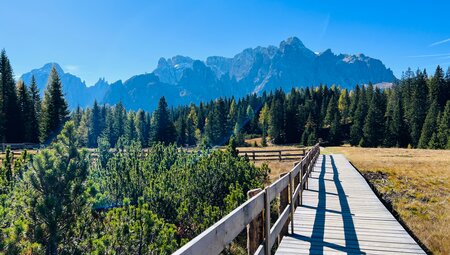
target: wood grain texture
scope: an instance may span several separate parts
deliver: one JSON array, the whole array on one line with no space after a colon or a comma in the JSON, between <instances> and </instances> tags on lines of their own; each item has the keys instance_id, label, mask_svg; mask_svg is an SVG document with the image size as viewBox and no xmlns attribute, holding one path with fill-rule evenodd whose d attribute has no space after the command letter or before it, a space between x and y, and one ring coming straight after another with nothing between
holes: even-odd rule
<instances>
[{"instance_id":1,"label":"wood grain texture","mask_svg":"<svg viewBox=\"0 0 450 255\"><path fill-rule=\"evenodd\" d=\"M278 249L275 254L426 254L423 250L378 199L364 179L342 154L320 155L317 161L308 181L309 190L303 190L302 205L298 206L294 215L294 233L284 237Z\"/></svg>"}]
</instances>

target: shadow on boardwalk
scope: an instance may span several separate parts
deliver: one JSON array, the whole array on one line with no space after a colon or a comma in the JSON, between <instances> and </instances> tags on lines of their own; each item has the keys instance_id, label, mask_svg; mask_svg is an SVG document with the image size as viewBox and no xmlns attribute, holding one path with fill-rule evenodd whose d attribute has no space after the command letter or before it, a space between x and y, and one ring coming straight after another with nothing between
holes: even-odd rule
<instances>
[{"instance_id":1,"label":"shadow on boardwalk","mask_svg":"<svg viewBox=\"0 0 450 255\"><path fill-rule=\"evenodd\" d=\"M317 211L315 215L313 231L311 237L307 237L299 234L295 234L289 235L293 238L311 243L309 251L310 254L324 254L324 246L335 250L352 254L366 254L360 250L359 244L349 204L347 198L347 196L342 186L333 156L330 157L332 172L327 172L326 159L326 155L322 155L322 163L318 180L318 191L310 190L314 192L318 192L318 204L316 209ZM328 213L341 214L343 224L343 228L345 240L345 246L329 242L324 241L326 214ZM326 205L327 201L326 200L327 194L330 195L338 196L341 211L327 210ZM333 181L336 188L336 193L327 192L326 189L325 181ZM333 180L325 179L325 174L328 173L333 174Z\"/></svg>"}]
</instances>

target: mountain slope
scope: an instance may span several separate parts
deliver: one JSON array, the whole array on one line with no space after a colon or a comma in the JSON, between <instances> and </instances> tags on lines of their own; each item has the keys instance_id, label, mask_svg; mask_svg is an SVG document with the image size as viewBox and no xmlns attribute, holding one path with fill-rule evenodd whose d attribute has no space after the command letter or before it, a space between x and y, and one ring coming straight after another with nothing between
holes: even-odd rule
<instances>
[{"instance_id":1,"label":"mountain slope","mask_svg":"<svg viewBox=\"0 0 450 255\"><path fill-rule=\"evenodd\" d=\"M103 100L105 93L110 87L108 83L104 79L100 79L94 86L89 87L78 77L69 73L65 73L61 67L56 63L48 63L42 67L31 71L22 75L21 78L28 86L30 84L32 75L34 75L42 97L44 93L50 72L54 65L63 85L63 92L71 110L78 106L82 107L91 106L96 98L99 101Z\"/></svg>"},{"instance_id":2,"label":"mountain slope","mask_svg":"<svg viewBox=\"0 0 450 255\"><path fill-rule=\"evenodd\" d=\"M345 88L352 87L356 84L379 83L390 83L396 79L392 72L379 60L368 57L362 54L353 55L343 54L336 55L330 49L318 54L310 50L296 37L291 37L281 42L279 46L248 48L230 58L218 56L212 56L203 61L184 56L176 56L168 59L162 58L158 61L157 67L152 73L133 76L124 82L118 81L110 85L105 80L99 80L95 86L89 87L77 77L63 72L61 68L57 66L69 104L72 108L78 105L82 106L91 105L95 98L101 103L115 104L121 100L127 109L137 109L154 110L157 100L164 95L171 105L185 104L214 99L220 96L231 96L240 97L250 93L258 93L279 88L289 90L293 87L302 87L323 84L336 84ZM25 82L29 82L31 74L35 74L38 84L41 88L45 83L52 64L47 64L43 68L34 70L22 76Z\"/></svg>"}]
</instances>

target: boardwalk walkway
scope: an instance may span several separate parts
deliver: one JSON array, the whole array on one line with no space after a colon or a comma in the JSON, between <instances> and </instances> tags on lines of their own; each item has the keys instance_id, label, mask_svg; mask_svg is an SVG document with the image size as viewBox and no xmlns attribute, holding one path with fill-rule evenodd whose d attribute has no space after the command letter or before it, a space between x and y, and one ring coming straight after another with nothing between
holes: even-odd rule
<instances>
[{"instance_id":1,"label":"boardwalk walkway","mask_svg":"<svg viewBox=\"0 0 450 255\"><path fill-rule=\"evenodd\" d=\"M309 180L309 189L303 192L303 205L296 208L294 216L294 233L284 237L275 254L283 254L426 254L421 248L398 222L379 200L363 178L343 155L320 155Z\"/></svg>"}]
</instances>

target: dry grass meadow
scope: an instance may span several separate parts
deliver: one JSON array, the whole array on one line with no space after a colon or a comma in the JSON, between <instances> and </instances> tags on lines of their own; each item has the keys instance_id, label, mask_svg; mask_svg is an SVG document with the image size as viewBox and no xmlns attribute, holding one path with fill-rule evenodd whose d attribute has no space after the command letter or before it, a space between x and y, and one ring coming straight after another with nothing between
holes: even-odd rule
<instances>
[{"instance_id":1,"label":"dry grass meadow","mask_svg":"<svg viewBox=\"0 0 450 255\"><path fill-rule=\"evenodd\" d=\"M450 254L450 150L436 150L405 149L389 148L363 148L343 146L325 148L321 153L342 153L353 163L377 190L398 214L401 219L416 236L435 254Z\"/></svg>"}]
</instances>

